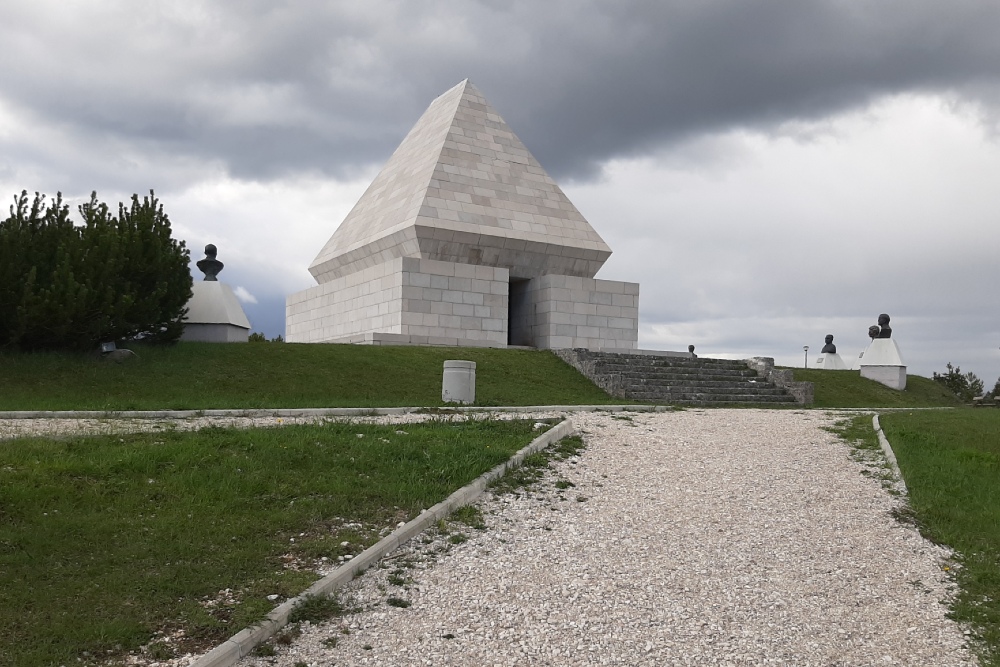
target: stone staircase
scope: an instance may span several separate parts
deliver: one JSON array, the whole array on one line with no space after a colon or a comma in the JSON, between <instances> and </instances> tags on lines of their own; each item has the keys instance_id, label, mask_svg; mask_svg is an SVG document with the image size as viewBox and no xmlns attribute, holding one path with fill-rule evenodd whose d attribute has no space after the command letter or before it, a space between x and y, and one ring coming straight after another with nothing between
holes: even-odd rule
<instances>
[{"instance_id":1,"label":"stone staircase","mask_svg":"<svg viewBox=\"0 0 1000 667\"><path fill-rule=\"evenodd\" d=\"M760 376L743 361L702 358L695 358L685 355L669 356L600 352L581 349L553 351L611 395L633 401L688 406L783 405L796 405L802 402L787 390Z\"/></svg>"}]
</instances>

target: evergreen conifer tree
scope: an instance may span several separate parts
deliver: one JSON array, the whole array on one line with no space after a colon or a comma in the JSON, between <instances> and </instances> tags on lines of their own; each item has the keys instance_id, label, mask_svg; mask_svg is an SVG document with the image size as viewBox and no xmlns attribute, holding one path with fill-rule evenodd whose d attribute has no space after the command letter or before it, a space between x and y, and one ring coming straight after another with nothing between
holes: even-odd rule
<instances>
[{"instance_id":1,"label":"evergreen conifer tree","mask_svg":"<svg viewBox=\"0 0 1000 667\"><path fill-rule=\"evenodd\" d=\"M81 227L74 226L60 194L46 206L45 197L37 192L30 208L26 191L16 198L9 218L0 222L0 346L29 350L40 349L89 349L104 341L118 341L138 338L161 342L176 342L183 329L184 306L190 298L192 282L188 267L189 254L183 242L172 239L169 219L152 191L142 201L134 194L129 208L120 203L117 217L93 193L89 202L79 207L84 223Z\"/></svg>"}]
</instances>

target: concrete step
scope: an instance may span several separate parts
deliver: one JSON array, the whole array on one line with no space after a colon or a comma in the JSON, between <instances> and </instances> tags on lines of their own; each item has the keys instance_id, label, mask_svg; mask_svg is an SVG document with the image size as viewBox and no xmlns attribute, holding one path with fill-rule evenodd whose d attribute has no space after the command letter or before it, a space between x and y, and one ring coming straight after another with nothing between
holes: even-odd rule
<instances>
[{"instance_id":1,"label":"concrete step","mask_svg":"<svg viewBox=\"0 0 1000 667\"><path fill-rule=\"evenodd\" d=\"M647 392L670 393L697 393L709 395L729 395L733 394L771 396L787 396L786 392L780 388L766 385L758 387L754 386L706 387L695 385L677 385L646 383L625 384L623 389L630 394Z\"/></svg>"},{"instance_id":2,"label":"concrete step","mask_svg":"<svg viewBox=\"0 0 1000 667\"><path fill-rule=\"evenodd\" d=\"M658 402L681 407L703 407L710 408L760 406L775 407L799 405L791 396L791 401L777 403L779 402L764 403L754 400L749 401L733 400L720 400L716 399L708 400L681 400L659 401L649 401L654 403Z\"/></svg>"},{"instance_id":3,"label":"concrete step","mask_svg":"<svg viewBox=\"0 0 1000 667\"><path fill-rule=\"evenodd\" d=\"M615 395L627 400L655 403L698 406L795 404L797 400L785 390L759 378L756 372L741 361L671 356L637 355L595 352L587 350L573 350L567 359L596 384Z\"/></svg>"},{"instance_id":4,"label":"concrete step","mask_svg":"<svg viewBox=\"0 0 1000 667\"><path fill-rule=\"evenodd\" d=\"M655 403L682 404L693 401L704 404L727 403L752 404L776 404L795 403L795 399L787 394L777 395L746 394L737 392L721 394L715 394L700 392L683 392L629 391L627 397L632 400Z\"/></svg>"},{"instance_id":5,"label":"concrete step","mask_svg":"<svg viewBox=\"0 0 1000 667\"><path fill-rule=\"evenodd\" d=\"M677 377L734 378L754 379L758 377L756 372L746 367L740 370L736 369L704 368L689 368L645 367L640 365L630 366L623 364L608 365L598 362L593 365L596 372L608 374Z\"/></svg>"},{"instance_id":6,"label":"concrete step","mask_svg":"<svg viewBox=\"0 0 1000 667\"><path fill-rule=\"evenodd\" d=\"M612 365L619 364L634 367L640 366L645 367L716 369L724 369L747 370L747 366L744 362L731 360L667 357L616 354L608 355L602 355L598 353L591 353L582 357L583 360Z\"/></svg>"},{"instance_id":7,"label":"concrete step","mask_svg":"<svg viewBox=\"0 0 1000 667\"><path fill-rule=\"evenodd\" d=\"M738 388L742 387L755 388L772 386L767 383L754 379L720 379L714 376L710 379L698 377L644 377L640 375L629 375L625 376L619 376L621 383L627 385L635 384L640 385L685 386L730 388Z\"/></svg>"}]
</instances>

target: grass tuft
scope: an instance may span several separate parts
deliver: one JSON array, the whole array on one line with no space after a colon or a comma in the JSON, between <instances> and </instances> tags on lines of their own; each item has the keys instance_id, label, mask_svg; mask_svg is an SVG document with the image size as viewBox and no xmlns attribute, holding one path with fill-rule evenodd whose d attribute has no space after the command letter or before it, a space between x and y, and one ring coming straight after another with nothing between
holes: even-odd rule
<instances>
[{"instance_id":1,"label":"grass tuft","mask_svg":"<svg viewBox=\"0 0 1000 667\"><path fill-rule=\"evenodd\" d=\"M306 597L298 604L294 608L289 616L288 623L293 624L303 622L318 623L344 615L348 611L341 602L337 595L320 595L314 596L310 595Z\"/></svg>"},{"instance_id":2,"label":"grass tuft","mask_svg":"<svg viewBox=\"0 0 1000 667\"><path fill-rule=\"evenodd\" d=\"M466 525L477 530L485 530L486 528L482 512L478 507L471 505L466 505L457 509L450 515L449 519Z\"/></svg>"}]
</instances>

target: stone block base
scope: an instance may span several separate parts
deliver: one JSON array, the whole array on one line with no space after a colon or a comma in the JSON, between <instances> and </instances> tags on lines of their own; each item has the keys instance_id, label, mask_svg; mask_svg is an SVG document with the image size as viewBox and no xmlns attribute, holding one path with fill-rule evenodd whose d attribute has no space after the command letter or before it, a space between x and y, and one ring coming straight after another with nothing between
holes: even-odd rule
<instances>
[{"instance_id":1,"label":"stone block base","mask_svg":"<svg viewBox=\"0 0 1000 667\"><path fill-rule=\"evenodd\" d=\"M906 386L906 366L885 366L863 365L859 368L861 376L875 381L896 390L904 390Z\"/></svg>"},{"instance_id":2,"label":"stone block base","mask_svg":"<svg viewBox=\"0 0 1000 667\"><path fill-rule=\"evenodd\" d=\"M286 299L286 341L291 342L331 342L369 334L394 334L412 339L460 339L500 348L507 344L507 302L509 273L507 269L412 258L398 258L291 295Z\"/></svg>"},{"instance_id":3,"label":"stone block base","mask_svg":"<svg viewBox=\"0 0 1000 667\"><path fill-rule=\"evenodd\" d=\"M229 343L236 342L247 343L250 329L228 324L216 324L186 323L180 341Z\"/></svg>"},{"instance_id":4,"label":"stone block base","mask_svg":"<svg viewBox=\"0 0 1000 667\"><path fill-rule=\"evenodd\" d=\"M495 341L483 340L474 340L456 337L409 336L408 335L371 332L329 340L323 342L333 344L346 344L388 346L406 346L410 345L419 346L464 347L488 347L492 348L509 347Z\"/></svg>"},{"instance_id":5,"label":"stone block base","mask_svg":"<svg viewBox=\"0 0 1000 667\"><path fill-rule=\"evenodd\" d=\"M511 279L508 269L413 258L398 258L288 296L286 303L286 341L291 342L330 342L364 344L400 344L495 347L524 346L546 349L577 348L629 351L637 348L639 284L551 274L529 279Z\"/></svg>"}]
</instances>

